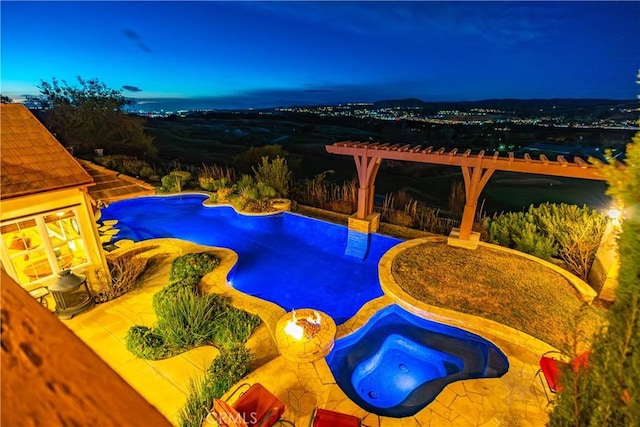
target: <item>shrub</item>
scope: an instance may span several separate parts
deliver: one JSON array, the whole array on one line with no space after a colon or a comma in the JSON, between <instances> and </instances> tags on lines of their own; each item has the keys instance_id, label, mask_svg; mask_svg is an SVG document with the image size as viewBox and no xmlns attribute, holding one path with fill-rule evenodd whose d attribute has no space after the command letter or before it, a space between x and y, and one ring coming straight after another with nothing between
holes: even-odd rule
<instances>
[{"instance_id":1,"label":"shrub","mask_svg":"<svg viewBox=\"0 0 640 427\"><path fill-rule=\"evenodd\" d=\"M144 165L140 170L139 172L139 176L145 178L149 178L156 174L156 173L155 169L148 165Z\"/></svg>"},{"instance_id":2,"label":"shrub","mask_svg":"<svg viewBox=\"0 0 640 427\"><path fill-rule=\"evenodd\" d=\"M291 173L289 170L286 159L279 156L271 160L266 156L262 158L262 162L258 167L253 169L256 181L261 182L265 185L273 189L278 197L284 197L288 196L291 179Z\"/></svg>"},{"instance_id":3,"label":"shrub","mask_svg":"<svg viewBox=\"0 0 640 427\"><path fill-rule=\"evenodd\" d=\"M488 241L499 245L516 249L548 260L554 257L558 257L564 261L568 269L582 279L586 280L597 250L606 231L607 221L605 215L585 206L581 207L573 205L544 203L535 208L532 204L526 212L515 212L499 215L492 218L485 218L484 225L488 232Z\"/></svg>"},{"instance_id":4,"label":"shrub","mask_svg":"<svg viewBox=\"0 0 640 427\"><path fill-rule=\"evenodd\" d=\"M191 277L196 277L198 280L206 274L210 272L219 265L220 261L215 255L205 252L200 253L190 253L177 258L172 262L169 280L172 283Z\"/></svg>"},{"instance_id":5,"label":"shrub","mask_svg":"<svg viewBox=\"0 0 640 427\"><path fill-rule=\"evenodd\" d=\"M165 358L171 354L165 344L163 336L144 326L137 326L137 325L130 328L127 333L125 339L126 348L138 358L155 360Z\"/></svg>"},{"instance_id":6,"label":"shrub","mask_svg":"<svg viewBox=\"0 0 640 427\"><path fill-rule=\"evenodd\" d=\"M147 162L130 156L122 155L109 155L105 156L99 156L94 158L94 162L107 168L127 175L147 177L154 173L152 166Z\"/></svg>"},{"instance_id":7,"label":"shrub","mask_svg":"<svg viewBox=\"0 0 640 427\"><path fill-rule=\"evenodd\" d=\"M220 306L225 304L219 301L219 295L209 295L199 296L186 288L182 288L173 294L173 298L160 300L162 304L157 304L156 311L158 321L156 329L157 333L163 337L167 347L177 352L182 350L213 343L215 335L216 324L221 314Z\"/></svg>"},{"instance_id":8,"label":"shrub","mask_svg":"<svg viewBox=\"0 0 640 427\"><path fill-rule=\"evenodd\" d=\"M414 221L410 214L400 211L393 211L388 217L387 221L392 224L393 224L405 227L412 227L414 222Z\"/></svg>"},{"instance_id":9,"label":"shrub","mask_svg":"<svg viewBox=\"0 0 640 427\"><path fill-rule=\"evenodd\" d=\"M227 349L223 349L213 361L206 373L203 381L191 381L189 385L189 391L186 403L179 414L179 425L186 427L200 427L211 408L214 398L221 398L232 386L240 381L243 377L249 373L252 357L249 351L243 346L234 346Z\"/></svg>"},{"instance_id":10,"label":"shrub","mask_svg":"<svg viewBox=\"0 0 640 427\"><path fill-rule=\"evenodd\" d=\"M178 281L171 283L152 296L153 300L152 305L157 314L162 308L162 306L176 298L177 294L184 290L188 291L195 294L199 294L198 286L199 278L195 277L187 277Z\"/></svg>"},{"instance_id":11,"label":"shrub","mask_svg":"<svg viewBox=\"0 0 640 427\"><path fill-rule=\"evenodd\" d=\"M221 188L217 190L216 195L216 199L220 202L228 201L233 193L235 189L226 187L225 188Z\"/></svg>"},{"instance_id":12,"label":"shrub","mask_svg":"<svg viewBox=\"0 0 640 427\"><path fill-rule=\"evenodd\" d=\"M190 172L177 170L169 173L169 175L166 175L161 178L161 187L157 188L159 192L166 193L180 192L184 189L189 188L191 179L192 176Z\"/></svg>"},{"instance_id":13,"label":"shrub","mask_svg":"<svg viewBox=\"0 0 640 427\"><path fill-rule=\"evenodd\" d=\"M199 177L199 185L202 189L213 192L217 192L220 189L230 187L230 182L226 178L216 179L209 177Z\"/></svg>"},{"instance_id":14,"label":"shrub","mask_svg":"<svg viewBox=\"0 0 640 427\"><path fill-rule=\"evenodd\" d=\"M156 327L152 329L141 326L135 326L128 331L127 340L131 347L131 351L139 357L155 359L171 356L201 345L212 344L221 349L230 348L247 340L253 331L260 323L260 318L233 307L228 298L215 294L199 296L198 285L200 278L209 272L219 264L219 259L210 253L193 253L176 258L172 263L170 275L170 284L153 296L153 307L158 319Z\"/></svg>"},{"instance_id":15,"label":"shrub","mask_svg":"<svg viewBox=\"0 0 640 427\"><path fill-rule=\"evenodd\" d=\"M245 343L256 328L260 325L261 321L260 317L232 307L228 307L223 313L220 319L230 333L230 335L226 337L216 337L215 342L220 346L224 347L230 344L241 343Z\"/></svg>"},{"instance_id":16,"label":"shrub","mask_svg":"<svg viewBox=\"0 0 640 427\"><path fill-rule=\"evenodd\" d=\"M139 251L130 251L116 257L107 257L107 264L110 274L110 279L107 275L96 272L97 280L92 287L95 303L104 303L120 296L139 286L139 279L145 270L148 264L148 258L138 257Z\"/></svg>"},{"instance_id":17,"label":"shrub","mask_svg":"<svg viewBox=\"0 0 640 427\"><path fill-rule=\"evenodd\" d=\"M555 244L554 239L544 234L534 223L524 223L521 230L517 233L511 236L516 250L530 254L542 259L549 260L557 253L556 245Z\"/></svg>"},{"instance_id":18,"label":"shrub","mask_svg":"<svg viewBox=\"0 0 640 427\"><path fill-rule=\"evenodd\" d=\"M260 147L251 147L245 152L238 156L235 163L239 171L243 172L247 172L251 171L261 163L265 157L270 160L275 159L279 157L287 159L289 153L282 149L282 145L265 145Z\"/></svg>"}]
</instances>

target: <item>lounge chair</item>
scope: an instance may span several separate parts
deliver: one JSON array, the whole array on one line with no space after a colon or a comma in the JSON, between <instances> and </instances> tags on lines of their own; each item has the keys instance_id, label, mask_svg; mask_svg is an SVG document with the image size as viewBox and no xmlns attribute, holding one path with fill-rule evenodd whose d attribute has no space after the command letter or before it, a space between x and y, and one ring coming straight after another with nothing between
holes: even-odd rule
<instances>
[{"instance_id":1,"label":"lounge chair","mask_svg":"<svg viewBox=\"0 0 640 427\"><path fill-rule=\"evenodd\" d=\"M221 399L214 399L213 406L202 425L204 427L210 427L218 425L222 427L269 427L277 424L294 425L290 421L280 419L285 410L285 405L283 401L258 383L252 385L246 384L240 385L231 393L226 401ZM245 387L249 388L245 391L241 392L237 400L231 404L228 403L238 391Z\"/></svg>"},{"instance_id":2,"label":"lounge chair","mask_svg":"<svg viewBox=\"0 0 640 427\"><path fill-rule=\"evenodd\" d=\"M313 413L311 418L309 427L360 427L362 424L362 420L355 416L320 408L316 408Z\"/></svg>"},{"instance_id":3,"label":"lounge chair","mask_svg":"<svg viewBox=\"0 0 640 427\"><path fill-rule=\"evenodd\" d=\"M563 386L561 380L562 372L570 366L571 366L576 374L581 370L588 366L588 360L589 350L580 354L572 360L562 360L563 355L556 351L550 351L543 354L539 362L540 368L535 375L539 378L549 404L555 402L551 397L552 395L562 391Z\"/></svg>"}]
</instances>

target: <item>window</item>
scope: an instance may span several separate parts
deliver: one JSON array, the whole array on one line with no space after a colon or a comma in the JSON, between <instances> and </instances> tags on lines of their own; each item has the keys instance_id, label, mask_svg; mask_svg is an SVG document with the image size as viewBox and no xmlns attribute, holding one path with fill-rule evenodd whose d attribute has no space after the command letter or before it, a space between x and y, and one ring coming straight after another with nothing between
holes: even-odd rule
<instances>
[{"instance_id":1,"label":"window","mask_svg":"<svg viewBox=\"0 0 640 427\"><path fill-rule=\"evenodd\" d=\"M11 265L19 282L24 286L37 282L55 275L63 269L76 267L88 263L86 245L78 224L75 209L68 209L61 211L3 224L0 228L3 243L7 251Z\"/></svg>"}]
</instances>

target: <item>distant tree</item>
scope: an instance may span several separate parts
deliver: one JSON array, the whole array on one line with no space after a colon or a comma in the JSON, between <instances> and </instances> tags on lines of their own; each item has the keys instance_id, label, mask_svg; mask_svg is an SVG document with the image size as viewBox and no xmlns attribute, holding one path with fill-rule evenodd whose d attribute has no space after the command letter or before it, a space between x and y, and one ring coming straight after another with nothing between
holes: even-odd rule
<instances>
[{"instance_id":1,"label":"distant tree","mask_svg":"<svg viewBox=\"0 0 640 427\"><path fill-rule=\"evenodd\" d=\"M263 161L263 157L267 157L268 160L272 160L280 157L288 159L289 153L283 149L281 145L265 145L258 147L251 147L246 151L238 156L235 161L235 166L240 172L245 173L251 172L254 168L259 166Z\"/></svg>"},{"instance_id":2,"label":"distant tree","mask_svg":"<svg viewBox=\"0 0 640 427\"><path fill-rule=\"evenodd\" d=\"M0 95L1 99L1 103L6 104L11 103L14 101L9 97L4 95Z\"/></svg>"},{"instance_id":3,"label":"distant tree","mask_svg":"<svg viewBox=\"0 0 640 427\"><path fill-rule=\"evenodd\" d=\"M613 160L602 168L609 185L607 193L617 199L625 209L618 243L620 268L615 302L609 311L607 328L593 339L587 368L578 375L571 368L563 374L563 389L558 402L550 416L549 425L557 426L640 426L640 420L640 143L640 133L627 145L625 167Z\"/></svg>"},{"instance_id":4,"label":"distant tree","mask_svg":"<svg viewBox=\"0 0 640 427\"><path fill-rule=\"evenodd\" d=\"M43 118L44 122L63 144L75 146L82 152L87 152L100 147L108 154L155 155L152 137L144 133L144 119L126 114L123 108L129 103L120 91L109 88L97 79L86 80L79 76L77 78L78 85L72 86L63 80L59 81L54 77L51 82L42 81L38 87L41 91L37 101L46 112Z\"/></svg>"}]
</instances>

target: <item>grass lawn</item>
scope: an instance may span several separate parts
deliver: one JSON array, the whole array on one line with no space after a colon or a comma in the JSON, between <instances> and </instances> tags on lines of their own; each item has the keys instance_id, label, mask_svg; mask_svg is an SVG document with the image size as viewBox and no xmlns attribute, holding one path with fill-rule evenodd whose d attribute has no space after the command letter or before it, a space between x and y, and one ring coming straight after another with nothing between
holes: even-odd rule
<instances>
[{"instance_id":1,"label":"grass lawn","mask_svg":"<svg viewBox=\"0 0 640 427\"><path fill-rule=\"evenodd\" d=\"M591 306L581 302L577 292L565 278L533 261L489 248L479 247L474 251L447 246L444 237L442 242L424 243L403 251L393 262L392 273L401 288L420 301L433 305L493 320L531 335L567 353L572 351L574 336L583 344L603 323L605 309L596 302Z\"/></svg>"},{"instance_id":2,"label":"grass lawn","mask_svg":"<svg viewBox=\"0 0 640 427\"><path fill-rule=\"evenodd\" d=\"M581 346L586 345L589 338L604 322L606 308L596 299L591 306L582 302L573 286L561 275L533 261L514 255L484 247L473 250L451 247L446 244L446 237L442 236L442 241L422 244L403 251L394 261L392 272L395 279L404 290L415 298L429 304L493 320L524 332L545 342L566 353L572 353L573 339L577 338ZM381 222L380 233L408 240L435 235L428 233ZM345 225L349 215L298 205L298 213Z\"/></svg>"}]
</instances>

